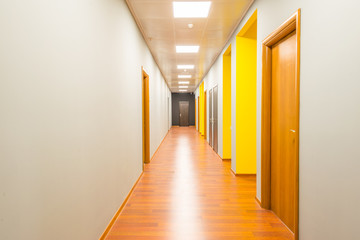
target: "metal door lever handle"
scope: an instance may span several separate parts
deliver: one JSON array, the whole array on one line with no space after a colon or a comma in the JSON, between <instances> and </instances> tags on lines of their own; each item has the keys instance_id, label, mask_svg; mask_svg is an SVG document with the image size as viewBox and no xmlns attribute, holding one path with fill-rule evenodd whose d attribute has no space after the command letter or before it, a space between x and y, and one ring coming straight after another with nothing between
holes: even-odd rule
<instances>
[{"instance_id":1,"label":"metal door lever handle","mask_svg":"<svg viewBox=\"0 0 360 240\"><path fill-rule=\"evenodd\" d=\"M295 133L296 131L292 129L290 129L290 132Z\"/></svg>"}]
</instances>

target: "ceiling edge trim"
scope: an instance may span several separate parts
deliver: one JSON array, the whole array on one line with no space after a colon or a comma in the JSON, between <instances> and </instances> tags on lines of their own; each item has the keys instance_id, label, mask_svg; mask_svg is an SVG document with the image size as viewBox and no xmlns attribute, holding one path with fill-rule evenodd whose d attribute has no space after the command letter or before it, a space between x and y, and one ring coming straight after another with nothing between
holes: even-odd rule
<instances>
[{"instance_id":1,"label":"ceiling edge trim","mask_svg":"<svg viewBox=\"0 0 360 240\"><path fill-rule=\"evenodd\" d=\"M158 65L158 61L155 57L148 41L146 37L145 33L141 24L135 13L131 4L129 1L130 0L125 0L126 3L138 27L145 42L160 72L170 92L172 93L171 89L165 77L165 76L162 71L159 64Z\"/></svg>"},{"instance_id":2,"label":"ceiling edge trim","mask_svg":"<svg viewBox=\"0 0 360 240\"><path fill-rule=\"evenodd\" d=\"M207 75L213 66L215 62L219 57L224 50L226 46L227 46L235 31L237 29L244 18L246 14L247 14L250 8L253 4L255 0L252 0L249 4L242 16L240 17L235 26L228 36L226 41L222 48L222 50L216 55L211 63L211 64L208 70L206 71L201 80L197 85L194 92L195 93L197 89L198 89L200 85L204 80L204 79Z\"/></svg>"}]
</instances>

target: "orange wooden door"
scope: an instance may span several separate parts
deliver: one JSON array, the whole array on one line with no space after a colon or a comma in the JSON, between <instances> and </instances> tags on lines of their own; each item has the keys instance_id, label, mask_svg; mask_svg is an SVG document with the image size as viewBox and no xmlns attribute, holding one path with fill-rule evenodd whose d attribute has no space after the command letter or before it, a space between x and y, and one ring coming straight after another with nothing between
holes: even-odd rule
<instances>
[{"instance_id":1,"label":"orange wooden door","mask_svg":"<svg viewBox=\"0 0 360 240\"><path fill-rule=\"evenodd\" d=\"M295 186L296 182L295 178L296 150L295 132L297 132L298 120L298 104L296 96L296 56L297 47L296 44L296 35L294 31L278 43L272 47L272 70L271 103L271 196L271 209L288 227L293 233L295 229Z\"/></svg>"},{"instance_id":2,"label":"orange wooden door","mask_svg":"<svg viewBox=\"0 0 360 240\"><path fill-rule=\"evenodd\" d=\"M207 91L204 91L204 137L206 140L207 136Z\"/></svg>"},{"instance_id":3,"label":"orange wooden door","mask_svg":"<svg viewBox=\"0 0 360 240\"><path fill-rule=\"evenodd\" d=\"M197 107L198 105L197 112L197 122L198 130L200 133L200 107L199 103L200 105L199 96L197 99L197 104L198 102Z\"/></svg>"},{"instance_id":4,"label":"orange wooden door","mask_svg":"<svg viewBox=\"0 0 360 240\"><path fill-rule=\"evenodd\" d=\"M145 163L149 163L150 161L150 136L149 115L149 77L144 70L142 74L143 78L143 104L142 102L143 108L143 158L143 162Z\"/></svg>"}]
</instances>

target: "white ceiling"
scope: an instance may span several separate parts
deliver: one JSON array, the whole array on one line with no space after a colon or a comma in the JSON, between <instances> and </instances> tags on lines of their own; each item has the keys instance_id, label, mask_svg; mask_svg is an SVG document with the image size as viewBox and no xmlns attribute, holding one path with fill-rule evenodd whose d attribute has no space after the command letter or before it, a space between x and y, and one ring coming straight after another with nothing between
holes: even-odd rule
<instances>
[{"instance_id":1,"label":"white ceiling","mask_svg":"<svg viewBox=\"0 0 360 240\"><path fill-rule=\"evenodd\" d=\"M193 92L204 76L209 70L216 59L224 47L232 33L254 0L212 0L212 2L208 18L174 18L173 13L173 0L126 0L129 7L160 69L172 92L179 92L178 74L192 74L192 79L183 79L183 81L190 81L188 92ZM199 53L176 53L175 45L200 45ZM191 70L178 70L176 66L183 64L196 66ZM189 22L194 25L191 30L188 26ZM192 2L188 0L182 2Z\"/></svg>"}]
</instances>

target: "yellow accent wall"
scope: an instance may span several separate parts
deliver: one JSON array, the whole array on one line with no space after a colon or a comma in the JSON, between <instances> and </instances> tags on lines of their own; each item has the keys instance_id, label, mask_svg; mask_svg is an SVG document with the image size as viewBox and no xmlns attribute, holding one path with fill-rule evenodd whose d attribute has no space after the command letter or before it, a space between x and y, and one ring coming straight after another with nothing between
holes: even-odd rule
<instances>
[{"instance_id":1,"label":"yellow accent wall","mask_svg":"<svg viewBox=\"0 0 360 240\"><path fill-rule=\"evenodd\" d=\"M230 45L223 55L223 159L231 159L231 45Z\"/></svg>"},{"instance_id":2,"label":"yellow accent wall","mask_svg":"<svg viewBox=\"0 0 360 240\"><path fill-rule=\"evenodd\" d=\"M255 12L245 25L236 38L236 174L256 174L256 90L257 46L257 13Z\"/></svg>"},{"instance_id":3,"label":"yellow accent wall","mask_svg":"<svg viewBox=\"0 0 360 240\"><path fill-rule=\"evenodd\" d=\"M199 120L199 131L201 135L204 135L204 82L202 82L199 88Z\"/></svg>"}]
</instances>

